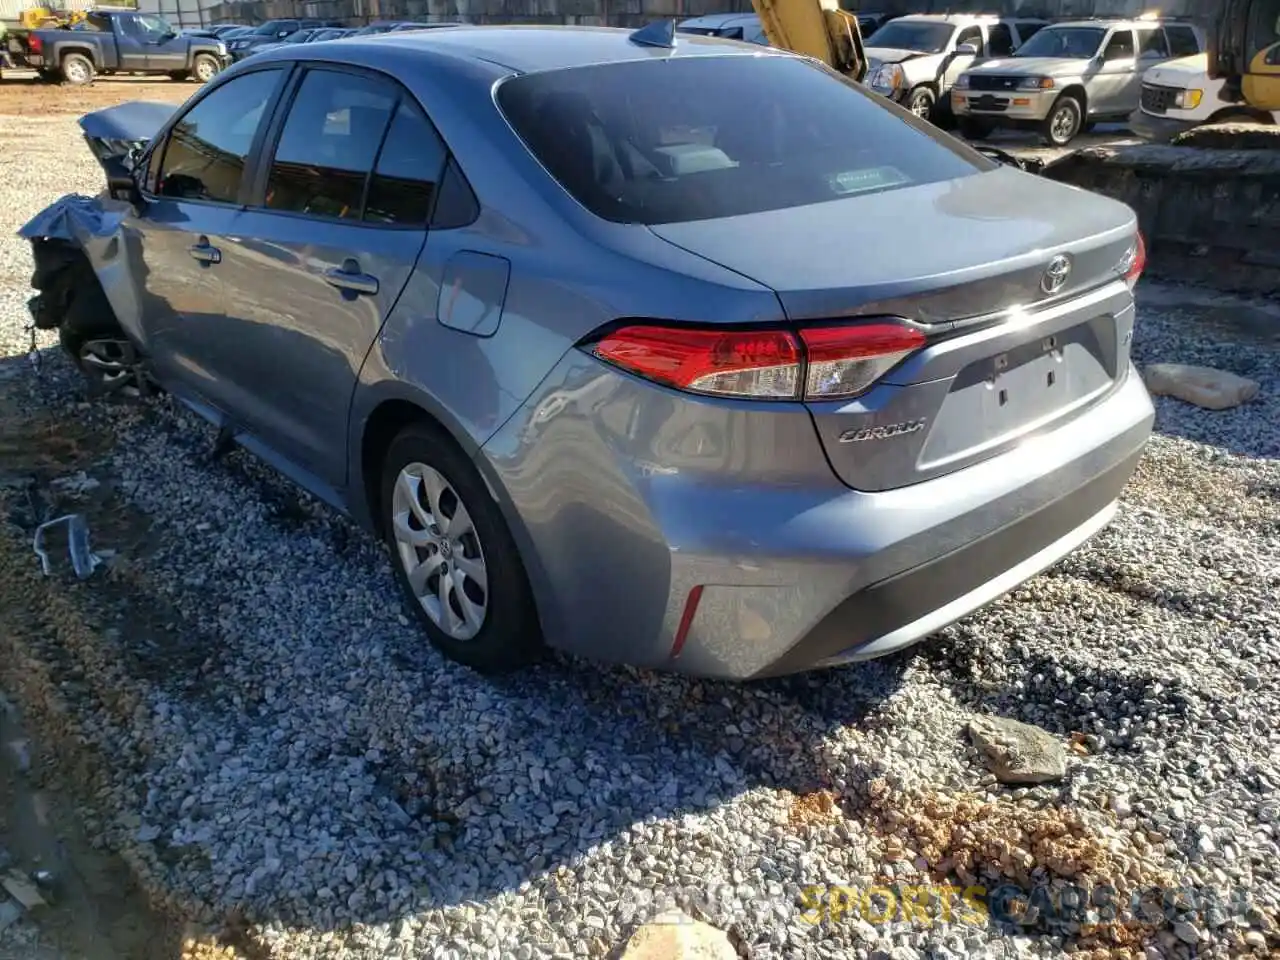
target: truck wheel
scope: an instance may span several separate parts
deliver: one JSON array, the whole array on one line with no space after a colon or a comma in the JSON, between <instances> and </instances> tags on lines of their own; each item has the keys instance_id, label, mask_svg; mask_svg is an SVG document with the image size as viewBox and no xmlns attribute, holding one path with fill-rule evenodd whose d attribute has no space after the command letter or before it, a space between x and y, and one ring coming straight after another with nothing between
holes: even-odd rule
<instances>
[{"instance_id":1,"label":"truck wheel","mask_svg":"<svg viewBox=\"0 0 1280 960\"><path fill-rule=\"evenodd\" d=\"M1051 108L1041 125L1041 135L1049 146L1064 147L1080 133L1083 120L1083 111L1080 101L1073 95L1068 93L1060 96Z\"/></svg>"},{"instance_id":2,"label":"truck wheel","mask_svg":"<svg viewBox=\"0 0 1280 960\"><path fill-rule=\"evenodd\" d=\"M74 85L86 85L93 82L95 71L92 62L82 54L76 53L69 53L64 56L61 65L61 75L64 82Z\"/></svg>"},{"instance_id":3,"label":"truck wheel","mask_svg":"<svg viewBox=\"0 0 1280 960\"><path fill-rule=\"evenodd\" d=\"M193 63L193 73L196 80L201 83L206 83L214 78L219 71L219 64L212 56L205 54L197 54Z\"/></svg>"},{"instance_id":4,"label":"truck wheel","mask_svg":"<svg viewBox=\"0 0 1280 960\"><path fill-rule=\"evenodd\" d=\"M181 71L170 71L167 76L174 81L186 81L190 76L190 72L183 70Z\"/></svg>"},{"instance_id":5,"label":"truck wheel","mask_svg":"<svg viewBox=\"0 0 1280 960\"><path fill-rule=\"evenodd\" d=\"M923 119L928 120L932 117L936 101L933 91L927 87L921 86L911 91L903 103L910 112Z\"/></svg>"}]
</instances>

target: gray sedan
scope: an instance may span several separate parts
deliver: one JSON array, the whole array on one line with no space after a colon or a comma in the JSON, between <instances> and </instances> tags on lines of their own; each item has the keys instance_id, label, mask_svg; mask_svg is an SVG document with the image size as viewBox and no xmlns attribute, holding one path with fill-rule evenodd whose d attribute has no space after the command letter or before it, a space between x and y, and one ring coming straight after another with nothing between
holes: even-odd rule
<instances>
[{"instance_id":1,"label":"gray sedan","mask_svg":"<svg viewBox=\"0 0 1280 960\"><path fill-rule=\"evenodd\" d=\"M810 60L763 47L688 35L670 43L620 29L461 27L281 47L228 69L162 124L129 171L106 158L117 234L84 244L100 284L44 282L46 302L76 363L106 383L156 382L242 445L385 539L403 594L432 642L448 656L486 672L518 668L549 645L594 658L730 678L762 677L874 657L903 648L1000 596L1078 547L1106 524L1150 434L1153 407L1129 360L1134 288L1146 256L1133 212L1123 204L1005 167Z\"/></svg>"}]
</instances>

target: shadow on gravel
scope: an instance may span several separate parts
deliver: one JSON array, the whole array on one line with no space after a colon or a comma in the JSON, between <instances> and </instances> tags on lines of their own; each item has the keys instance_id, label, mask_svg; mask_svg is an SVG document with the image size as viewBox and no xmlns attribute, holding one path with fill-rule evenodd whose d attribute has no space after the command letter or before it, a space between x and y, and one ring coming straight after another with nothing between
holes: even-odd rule
<instances>
[{"instance_id":1,"label":"shadow on gravel","mask_svg":"<svg viewBox=\"0 0 1280 960\"><path fill-rule=\"evenodd\" d=\"M35 705L32 735L46 739L95 811L99 836L120 852L161 909L223 930L224 939L243 940L243 923L275 920L321 933L402 918L516 891L527 883L567 890L591 880L582 865L606 842L626 837L665 858L661 820L710 812L760 787L789 791L796 799L833 786L821 742L835 728L875 723L876 712L902 683L910 655L804 676L740 684L695 680L556 657L527 673L493 683L441 659L403 616L381 545L243 454L208 462L212 431L192 424L159 400L124 413L81 402L83 391L60 355L45 350L46 378L35 380L20 357L0 359L0 508L7 519L0 545L0 653L35 670L26 681L0 665L0 675ZM42 577L29 545L33 527L51 509L85 511L96 548L115 551L108 564L85 581ZM141 514L124 499L137 483L159 482L174 461L183 461L183 487L197 516ZM319 635L292 639L279 631L308 629L280 612L299 595L323 611ZM83 469L100 485L69 503L57 500L56 480ZM205 531L239 511L256 539L242 544ZM114 441L126 420L153 460ZM259 554L251 571L222 565L221 549L242 567L249 549ZM94 440L84 451L66 440L81 434ZM264 577L273 585L264 593L247 586ZM762 848L761 861L790 853Z\"/></svg>"}]
</instances>

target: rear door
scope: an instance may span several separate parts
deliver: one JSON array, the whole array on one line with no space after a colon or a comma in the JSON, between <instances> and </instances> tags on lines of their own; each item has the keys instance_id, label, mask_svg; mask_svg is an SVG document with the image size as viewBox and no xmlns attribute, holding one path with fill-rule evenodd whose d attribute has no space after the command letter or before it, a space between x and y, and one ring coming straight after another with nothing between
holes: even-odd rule
<instances>
[{"instance_id":1,"label":"rear door","mask_svg":"<svg viewBox=\"0 0 1280 960\"><path fill-rule=\"evenodd\" d=\"M429 207L445 156L440 140L411 96L385 75L327 65L310 65L295 79L287 108L273 122L251 206L237 222L236 235L225 242L223 262L228 300L227 341L236 345L219 371L228 403L242 425L278 454L333 487L346 483L346 417L361 364L410 275L425 240Z\"/></svg>"},{"instance_id":2,"label":"rear door","mask_svg":"<svg viewBox=\"0 0 1280 960\"><path fill-rule=\"evenodd\" d=\"M117 13L113 18L114 33L119 57L118 69L125 72L132 70L142 71L147 69L150 35L145 28L143 15L131 13Z\"/></svg>"},{"instance_id":3,"label":"rear door","mask_svg":"<svg viewBox=\"0 0 1280 960\"><path fill-rule=\"evenodd\" d=\"M244 73L198 95L149 154L144 189L145 205L124 235L136 277L140 277L138 332L157 373L174 388L217 407L220 394L217 375L228 346L219 335L226 308L221 273L221 252L239 214L244 193L246 165L284 80L285 70L280 67Z\"/></svg>"}]
</instances>

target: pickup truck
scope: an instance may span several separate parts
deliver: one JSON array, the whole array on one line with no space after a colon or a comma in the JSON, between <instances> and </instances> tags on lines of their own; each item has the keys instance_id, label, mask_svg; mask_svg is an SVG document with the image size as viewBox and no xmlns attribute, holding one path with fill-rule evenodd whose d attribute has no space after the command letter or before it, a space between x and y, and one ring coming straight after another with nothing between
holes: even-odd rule
<instances>
[{"instance_id":1,"label":"pickup truck","mask_svg":"<svg viewBox=\"0 0 1280 960\"><path fill-rule=\"evenodd\" d=\"M163 17L131 10L96 8L82 22L69 29L39 29L31 31L26 39L25 62L47 79L59 79L69 84L82 85L90 83L97 74L130 73L168 76L175 80L194 79L202 83L208 81L229 63L226 45L217 39L179 34Z\"/></svg>"}]
</instances>

